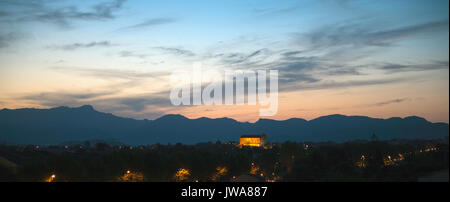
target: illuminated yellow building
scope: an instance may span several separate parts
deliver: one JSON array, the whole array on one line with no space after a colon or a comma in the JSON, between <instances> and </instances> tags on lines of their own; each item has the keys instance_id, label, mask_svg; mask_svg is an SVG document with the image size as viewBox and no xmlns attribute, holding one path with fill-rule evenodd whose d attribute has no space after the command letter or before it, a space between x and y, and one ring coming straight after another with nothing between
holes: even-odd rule
<instances>
[{"instance_id":1,"label":"illuminated yellow building","mask_svg":"<svg viewBox=\"0 0 450 202\"><path fill-rule=\"evenodd\" d=\"M262 135L242 135L240 138L240 144L239 144L242 148L242 146L259 147L263 147L266 142L266 135L264 134L260 134Z\"/></svg>"}]
</instances>

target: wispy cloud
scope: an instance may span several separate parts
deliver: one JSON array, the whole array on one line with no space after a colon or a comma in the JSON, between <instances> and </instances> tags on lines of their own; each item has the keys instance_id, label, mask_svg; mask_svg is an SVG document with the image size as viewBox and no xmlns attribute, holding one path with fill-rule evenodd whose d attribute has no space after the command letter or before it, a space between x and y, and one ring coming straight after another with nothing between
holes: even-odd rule
<instances>
[{"instance_id":1,"label":"wispy cloud","mask_svg":"<svg viewBox=\"0 0 450 202\"><path fill-rule=\"evenodd\" d=\"M214 54L210 57L220 59L219 61L227 67L235 64L237 69L248 69L253 70L264 69L279 70L279 92L288 92L308 90L318 90L344 88L348 88L365 86L380 85L402 82L407 79L401 78L368 79L366 74L361 72L360 69L374 66L374 64L368 65L351 65L334 61L330 64L327 59L322 56L306 56L301 50L294 50L272 51L268 49L260 49L262 50L253 51L246 53L231 53ZM339 79L340 76L352 76L351 78ZM276 58L273 60L265 60L270 57Z\"/></svg>"},{"instance_id":2,"label":"wispy cloud","mask_svg":"<svg viewBox=\"0 0 450 202\"><path fill-rule=\"evenodd\" d=\"M308 33L297 34L299 41L307 41L310 45L309 50L326 49L333 47L340 47L349 45L353 48L358 48L370 46L383 47L392 45L399 40L407 37L411 37L419 34L443 31L448 31L449 23L447 18L446 20L433 21L425 23L406 26L390 29L375 29L374 26L369 26L370 22L348 23L338 23L333 25L325 26Z\"/></svg>"},{"instance_id":3,"label":"wispy cloud","mask_svg":"<svg viewBox=\"0 0 450 202\"><path fill-rule=\"evenodd\" d=\"M16 22L23 22L32 21L55 24L61 27L70 27L73 20L104 20L116 18L115 14L122 6L125 0L117 0L113 1L96 4L89 10L81 10L75 6L68 6L56 8L51 7L40 1L8 1L0 2L1 7L8 9L8 12L0 10L4 14L0 15L3 21Z\"/></svg>"},{"instance_id":4,"label":"wispy cloud","mask_svg":"<svg viewBox=\"0 0 450 202\"><path fill-rule=\"evenodd\" d=\"M379 67L379 69L385 70L387 74L388 73L394 73L410 71L427 71L431 70L448 69L449 67L449 61L437 61L437 62L426 64L386 64Z\"/></svg>"},{"instance_id":5,"label":"wispy cloud","mask_svg":"<svg viewBox=\"0 0 450 202\"><path fill-rule=\"evenodd\" d=\"M13 39L15 38L13 33L6 33L8 34L4 34L0 35L0 48L8 47L9 46L9 42Z\"/></svg>"},{"instance_id":6,"label":"wispy cloud","mask_svg":"<svg viewBox=\"0 0 450 202\"><path fill-rule=\"evenodd\" d=\"M7 33L0 33L0 48L4 48L9 47L11 43L15 43L14 42L22 39L25 38L25 35L21 33L13 32L9 32Z\"/></svg>"},{"instance_id":7,"label":"wispy cloud","mask_svg":"<svg viewBox=\"0 0 450 202\"><path fill-rule=\"evenodd\" d=\"M309 83L304 83L292 82L284 84L285 85L280 84L279 91L291 91L312 90L335 89L339 88L343 88L358 87L365 86L380 85L387 84L396 83L404 81L404 79L374 79L366 80L368 79L364 80L350 80L344 81L324 80L320 81L322 82L318 82L307 84Z\"/></svg>"},{"instance_id":8,"label":"wispy cloud","mask_svg":"<svg viewBox=\"0 0 450 202\"><path fill-rule=\"evenodd\" d=\"M281 54L285 57L288 57L295 56L302 53L304 51L288 51Z\"/></svg>"},{"instance_id":9,"label":"wispy cloud","mask_svg":"<svg viewBox=\"0 0 450 202\"><path fill-rule=\"evenodd\" d=\"M340 68L335 69L331 69L327 71L326 70L326 74L333 76L348 75L364 75L360 71L353 67L349 68L342 67Z\"/></svg>"},{"instance_id":10,"label":"wispy cloud","mask_svg":"<svg viewBox=\"0 0 450 202\"><path fill-rule=\"evenodd\" d=\"M18 99L30 101L46 106L50 107L63 106L73 106L84 105L81 103L86 103L87 100L97 98L105 95L109 95L115 92L85 92L81 93L71 92L46 92L42 93L36 93L23 96Z\"/></svg>"},{"instance_id":11,"label":"wispy cloud","mask_svg":"<svg viewBox=\"0 0 450 202\"><path fill-rule=\"evenodd\" d=\"M85 43L76 43L61 45L49 46L46 48L53 49L58 49L68 51L79 49L89 48L100 47L109 47L114 45L109 42L110 41L97 41L99 42L93 41L95 42Z\"/></svg>"},{"instance_id":12,"label":"wispy cloud","mask_svg":"<svg viewBox=\"0 0 450 202\"><path fill-rule=\"evenodd\" d=\"M250 61L250 59L254 58L261 55L265 54L268 49L260 49L258 50L257 50L248 54L236 53L229 54L224 56L223 58L224 62L229 63L227 64L233 65L238 63L242 63Z\"/></svg>"},{"instance_id":13,"label":"wispy cloud","mask_svg":"<svg viewBox=\"0 0 450 202\"><path fill-rule=\"evenodd\" d=\"M103 111L113 112L115 114L121 114L136 117L155 118L167 113L167 110L179 110L184 107L190 107L188 106L172 106L168 96L168 92L162 92L128 95L115 95L116 91L101 91L97 90L97 92L79 93L58 91L52 92L34 93L25 95L16 99L20 100L24 100L31 103L47 107L56 107L63 106L76 107L88 104L94 106Z\"/></svg>"},{"instance_id":14,"label":"wispy cloud","mask_svg":"<svg viewBox=\"0 0 450 202\"><path fill-rule=\"evenodd\" d=\"M159 46L161 47L152 47L155 49L164 51L164 52L180 56L195 56L195 53L189 50L179 48L169 47L163 47Z\"/></svg>"},{"instance_id":15,"label":"wispy cloud","mask_svg":"<svg viewBox=\"0 0 450 202\"><path fill-rule=\"evenodd\" d=\"M148 56L145 54L139 54L132 51L121 51L120 53L119 51L119 56L122 57L133 57L143 59L141 58L145 58Z\"/></svg>"},{"instance_id":16,"label":"wispy cloud","mask_svg":"<svg viewBox=\"0 0 450 202\"><path fill-rule=\"evenodd\" d=\"M385 50L392 47L402 40L421 35L444 33L448 30L448 19L386 29L381 26L372 26L368 20L364 19L359 21L337 23L314 30L310 32L298 34L294 40L305 42L298 46L279 51L264 48L244 53L210 53L210 58L218 58L222 66L243 69L275 69L279 70L280 91L292 91L341 88L375 85L381 85L405 81L399 78L377 79L367 79L372 75L376 74L381 70L389 74L398 72L411 71L426 71L440 69L448 69L448 61L440 61L427 64L403 64L399 63L395 64L388 63L380 64L375 61L363 61L362 58L373 56L377 51Z\"/></svg>"},{"instance_id":17,"label":"wispy cloud","mask_svg":"<svg viewBox=\"0 0 450 202\"><path fill-rule=\"evenodd\" d=\"M128 26L118 29L118 31L124 30L137 29L145 28L150 27L156 26L173 23L177 21L176 19L170 18L152 18L154 19L149 19L143 22L129 26Z\"/></svg>"},{"instance_id":18,"label":"wispy cloud","mask_svg":"<svg viewBox=\"0 0 450 202\"><path fill-rule=\"evenodd\" d=\"M376 103L370 106L377 106L377 107L391 104L405 102L405 101L409 101L412 99L408 98L398 98L400 99L396 99L380 102Z\"/></svg>"},{"instance_id":19,"label":"wispy cloud","mask_svg":"<svg viewBox=\"0 0 450 202\"><path fill-rule=\"evenodd\" d=\"M147 78L157 78L161 76L165 76L170 74L170 72L154 72L156 71L148 72L142 72L122 70L112 69L101 69L72 67L68 67L56 66L55 67L51 67L49 68L59 72L68 73L73 73L78 74L84 76L89 76L97 78L108 79L112 79L116 78L130 80L137 80Z\"/></svg>"},{"instance_id":20,"label":"wispy cloud","mask_svg":"<svg viewBox=\"0 0 450 202\"><path fill-rule=\"evenodd\" d=\"M253 11L258 17L267 16L272 16L276 15L285 14L291 13L297 11L297 10L302 7L298 5L292 5L294 6L289 6L281 8L257 8L253 9Z\"/></svg>"}]
</instances>

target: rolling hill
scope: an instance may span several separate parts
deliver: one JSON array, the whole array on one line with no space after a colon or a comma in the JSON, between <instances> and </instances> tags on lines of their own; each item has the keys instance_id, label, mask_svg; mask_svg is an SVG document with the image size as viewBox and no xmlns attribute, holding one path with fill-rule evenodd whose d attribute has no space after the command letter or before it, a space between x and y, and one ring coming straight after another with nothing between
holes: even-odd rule
<instances>
[{"instance_id":1,"label":"rolling hill","mask_svg":"<svg viewBox=\"0 0 450 202\"><path fill-rule=\"evenodd\" d=\"M265 133L271 142L289 141L330 141L341 142L362 139L369 139L374 132L380 140L395 139L436 139L448 136L449 132L449 127L447 123L431 123L423 118L414 116L402 118L397 117L386 119L382 119L359 116L330 115L317 118L309 121L298 118L294 118L282 121L267 119L261 119L254 123L241 122L228 118L211 119L207 118L190 119L180 115L166 115L154 120L138 120L120 117L111 114L97 111L91 106L87 105L76 108L62 107L47 109L6 109L0 110L0 142L11 144L59 144L63 142L106 139L119 141L125 144L136 145L177 143L192 144L200 142L215 141L219 140L223 142L238 140L240 135Z\"/></svg>"}]
</instances>

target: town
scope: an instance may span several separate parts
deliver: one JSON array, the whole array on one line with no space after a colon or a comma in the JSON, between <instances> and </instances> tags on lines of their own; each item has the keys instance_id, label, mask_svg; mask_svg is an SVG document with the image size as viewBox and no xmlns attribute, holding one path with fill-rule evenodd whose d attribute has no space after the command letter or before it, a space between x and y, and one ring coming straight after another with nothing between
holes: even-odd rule
<instances>
[{"instance_id":1,"label":"town","mask_svg":"<svg viewBox=\"0 0 450 202\"><path fill-rule=\"evenodd\" d=\"M290 181L415 181L431 179L426 177L447 172L446 178L448 181L448 138L439 140L400 140L378 141L374 134L373 140L365 140L342 143L324 142L292 142L270 143L265 134L257 135L242 135L238 142L213 142L199 143L194 145L172 144L163 145L159 144L134 146L120 145L112 145L99 141L90 141L75 143L68 145L28 145L24 146L12 145L0 145L0 181L44 181L48 182L67 181L124 181L128 182L151 181L205 182L209 181L222 182L267 182Z\"/></svg>"}]
</instances>

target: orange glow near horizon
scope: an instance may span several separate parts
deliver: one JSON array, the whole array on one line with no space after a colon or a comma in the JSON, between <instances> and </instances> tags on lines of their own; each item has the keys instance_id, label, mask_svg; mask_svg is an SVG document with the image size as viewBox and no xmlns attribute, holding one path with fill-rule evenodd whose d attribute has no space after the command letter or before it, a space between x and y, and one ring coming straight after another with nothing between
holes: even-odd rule
<instances>
[{"instance_id":1,"label":"orange glow near horizon","mask_svg":"<svg viewBox=\"0 0 450 202\"><path fill-rule=\"evenodd\" d=\"M5 108L13 109L22 108L49 108L61 106L78 107L85 104L93 105L97 111L114 114L118 116L140 119L156 119L165 114L180 114L192 119L204 117L213 118L231 118L241 122L255 122L261 118L279 120L285 120L291 118L300 118L309 120L328 115L335 114L365 116L384 119L395 117L420 116L432 122L449 122L449 88L448 83L433 84L429 82L425 82L418 84L390 84L389 88L382 86L354 86L350 88L307 90L298 91L280 92L279 97L278 111L275 116L263 117L259 116L259 110L267 107L259 105L222 105L176 106L170 105L169 94L160 96L168 101L162 106L149 106L138 110L130 109L122 104L117 105L108 100L120 100L130 97L139 97L143 100L152 101L151 92L159 92L166 89L140 89L97 96L97 97L72 100L71 94L95 93L102 92L109 88L107 84L97 85L92 84L92 88L82 87L66 86L63 93L52 93L47 86L35 87L36 82L28 88L11 85L0 94L0 109ZM43 100L29 99L29 94L42 98ZM84 82L78 77L80 83L90 83L90 78L84 78ZM52 106L47 105L46 99L52 100ZM121 83L112 82L111 86L121 85ZM74 104L64 104L68 102Z\"/></svg>"}]
</instances>

